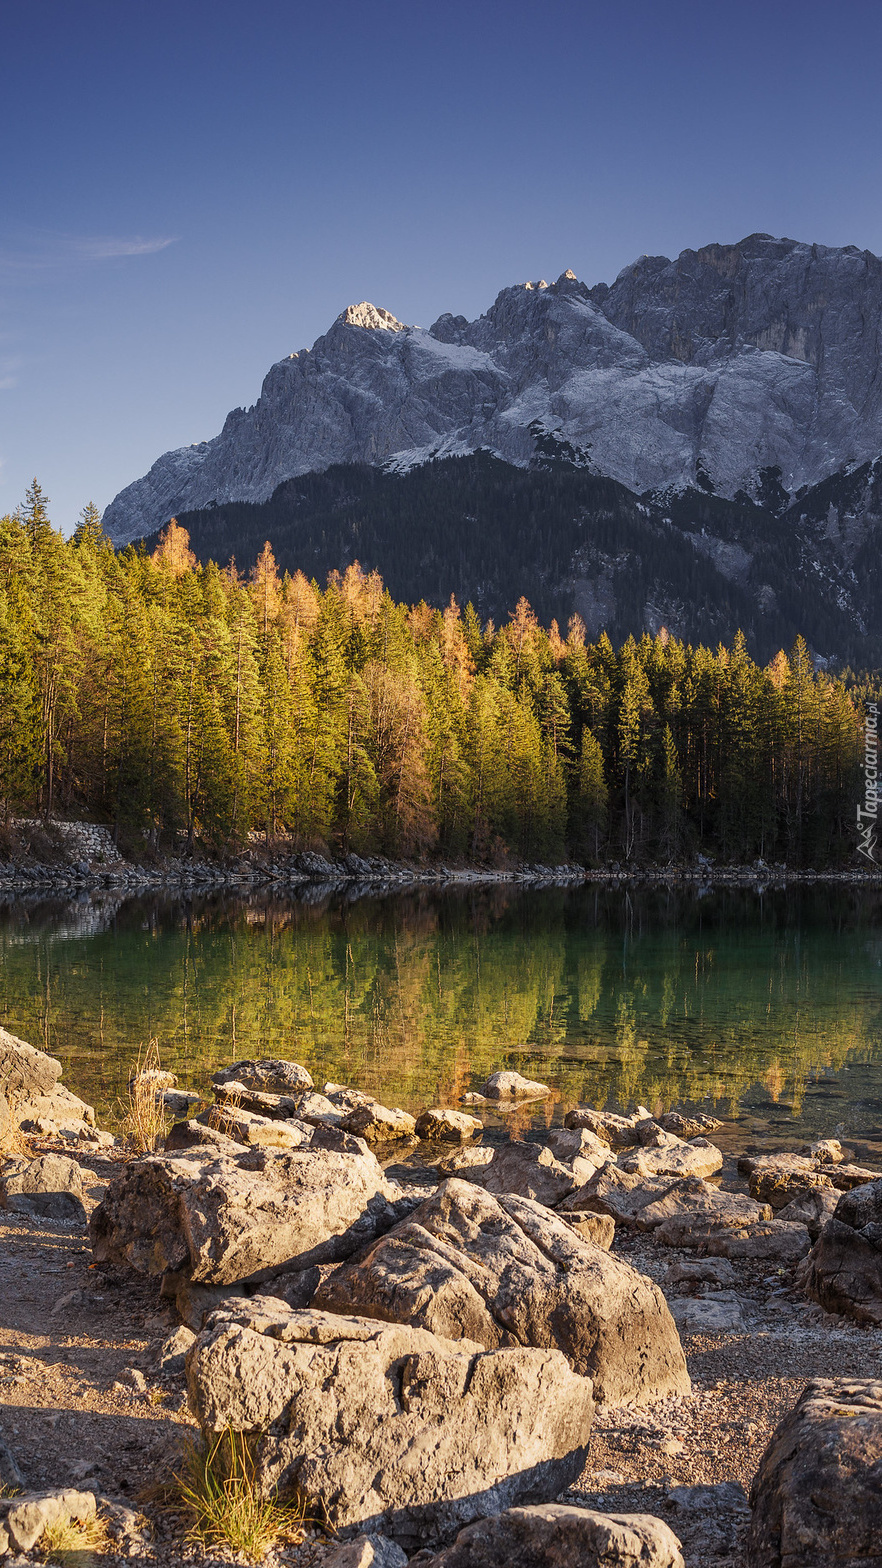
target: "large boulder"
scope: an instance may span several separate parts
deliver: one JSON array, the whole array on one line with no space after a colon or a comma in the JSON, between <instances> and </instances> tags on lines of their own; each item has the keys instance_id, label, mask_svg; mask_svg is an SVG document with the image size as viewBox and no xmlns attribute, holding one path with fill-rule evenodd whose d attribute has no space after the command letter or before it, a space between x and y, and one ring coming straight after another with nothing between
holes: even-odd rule
<instances>
[{"instance_id":1,"label":"large boulder","mask_svg":"<svg viewBox=\"0 0 882 1568\"><path fill-rule=\"evenodd\" d=\"M600 1111L587 1107L578 1107L567 1113L564 1119L564 1129L588 1129L613 1149L621 1149L635 1146L642 1142L641 1131L642 1125L652 1120L649 1110L642 1106L626 1117L616 1113Z\"/></svg>"},{"instance_id":2,"label":"large boulder","mask_svg":"<svg viewBox=\"0 0 882 1568\"><path fill-rule=\"evenodd\" d=\"M51 1095L62 1073L61 1063L55 1058L36 1049L0 1027L0 1092L8 1101L14 1115L35 1097Z\"/></svg>"},{"instance_id":3,"label":"large boulder","mask_svg":"<svg viewBox=\"0 0 882 1568\"><path fill-rule=\"evenodd\" d=\"M512 1509L491 1518L477 1521L462 1530L453 1544L426 1562L423 1568L684 1568L678 1539L664 1522L649 1515L611 1515L559 1504Z\"/></svg>"},{"instance_id":4,"label":"large boulder","mask_svg":"<svg viewBox=\"0 0 882 1568\"><path fill-rule=\"evenodd\" d=\"M878 1176L877 1172L848 1163L838 1163L830 1159L829 1154L822 1151L819 1155L808 1156L784 1152L759 1156L742 1156L738 1162L738 1171L748 1176L750 1194L759 1201L768 1202L775 1209L783 1208L799 1194L811 1188L829 1186L844 1192L872 1181Z\"/></svg>"},{"instance_id":5,"label":"large boulder","mask_svg":"<svg viewBox=\"0 0 882 1568\"><path fill-rule=\"evenodd\" d=\"M18 1130L33 1134L54 1135L64 1132L94 1141L111 1141L108 1134L96 1134L94 1110L60 1083L61 1065L57 1059L37 1049L0 1028L0 1094L9 1114L2 1119L7 1131L2 1135L5 1148L14 1147Z\"/></svg>"},{"instance_id":6,"label":"large boulder","mask_svg":"<svg viewBox=\"0 0 882 1568\"><path fill-rule=\"evenodd\" d=\"M362 1144L358 1153L314 1146L294 1150L244 1149L234 1154L211 1148L144 1157L125 1166L112 1180L91 1221L93 1252L98 1261L125 1262L147 1275L186 1272L193 1281L219 1285L267 1278L281 1268L308 1268L314 1264L340 1261L395 1221L397 1190L385 1181L379 1162Z\"/></svg>"},{"instance_id":7,"label":"large boulder","mask_svg":"<svg viewBox=\"0 0 882 1568\"><path fill-rule=\"evenodd\" d=\"M16 1119L13 1114L10 1101L4 1094L0 1093L0 1155L15 1149L18 1144L19 1127Z\"/></svg>"},{"instance_id":8,"label":"large boulder","mask_svg":"<svg viewBox=\"0 0 882 1568\"><path fill-rule=\"evenodd\" d=\"M232 1078L214 1085L215 1099L218 1106L230 1110L240 1109L269 1118L283 1120L300 1118L302 1104L315 1100L322 1102L320 1109L335 1122L340 1120L340 1116L329 1103L309 1089L282 1094L252 1088Z\"/></svg>"},{"instance_id":9,"label":"large boulder","mask_svg":"<svg viewBox=\"0 0 882 1568\"><path fill-rule=\"evenodd\" d=\"M469 1183L451 1179L390 1233L356 1259L326 1276L312 1304L337 1312L354 1311L386 1321L413 1324L452 1339L466 1337L490 1349L515 1344L561 1349L576 1372L593 1378L597 1399L610 1404L645 1401L688 1392L690 1384L678 1335L663 1294L655 1284L578 1233L560 1217L534 1201L508 1194L496 1197Z\"/></svg>"},{"instance_id":10,"label":"large boulder","mask_svg":"<svg viewBox=\"0 0 882 1568\"><path fill-rule=\"evenodd\" d=\"M412 1547L448 1538L462 1525L520 1502L548 1501L576 1480L584 1464L593 1418L592 1383L572 1371L561 1352L520 1347L489 1352L463 1339L456 1344L418 1327L390 1325L369 1318L336 1316L316 1310L290 1311L281 1302L257 1297L235 1309L214 1314L188 1355L187 1372L191 1407L206 1434L229 1430L253 1434L258 1476L264 1491L297 1492L339 1532L376 1529Z\"/></svg>"},{"instance_id":11,"label":"large boulder","mask_svg":"<svg viewBox=\"0 0 882 1568\"><path fill-rule=\"evenodd\" d=\"M482 1135L483 1125L479 1119L460 1111L445 1107L432 1107L424 1110L416 1120L415 1132L417 1137L427 1140L446 1143L462 1144Z\"/></svg>"},{"instance_id":12,"label":"large boulder","mask_svg":"<svg viewBox=\"0 0 882 1568\"><path fill-rule=\"evenodd\" d=\"M843 1313L867 1324L882 1325L882 1183L882 1178L843 1195L800 1270L799 1282L807 1295L831 1312Z\"/></svg>"},{"instance_id":13,"label":"large boulder","mask_svg":"<svg viewBox=\"0 0 882 1568\"><path fill-rule=\"evenodd\" d=\"M465 1178L476 1183L495 1195L513 1193L554 1208L577 1187L583 1184L595 1173L596 1165L577 1154L569 1164L557 1159L549 1147L533 1142L513 1141L498 1147L489 1163L461 1173Z\"/></svg>"},{"instance_id":14,"label":"large boulder","mask_svg":"<svg viewBox=\"0 0 882 1568\"><path fill-rule=\"evenodd\" d=\"M805 1225L812 1240L816 1240L827 1223L832 1218L841 1195L835 1188L812 1185L796 1194L786 1206L778 1211L778 1220L789 1222L797 1222Z\"/></svg>"},{"instance_id":15,"label":"large boulder","mask_svg":"<svg viewBox=\"0 0 882 1568\"><path fill-rule=\"evenodd\" d=\"M776 1430L762 1458L751 1492L752 1516L747 1547L747 1568L876 1568L882 1560L882 1382L819 1379L809 1384L795 1407Z\"/></svg>"},{"instance_id":16,"label":"large boulder","mask_svg":"<svg viewBox=\"0 0 882 1568\"><path fill-rule=\"evenodd\" d=\"M294 1095L313 1088L313 1080L309 1072L298 1063L288 1059L265 1058L242 1060L224 1067L213 1074L212 1081L216 1086L222 1086L232 1082L251 1090L281 1095Z\"/></svg>"},{"instance_id":17,"label":"large boulder","mask_svg":"<svg viewBox=\"0 0 882 1568\"><path fill-rule=\"evenodd\" d=\"M86 1223L86 1212L82 1199L83 1187L80 1167L74 1160L54 1154L47 1154L31 1161L23 1157L4 1160L0 1166L0 1205L10 1211L30 1217Z\"/></svg>"},{"instance_id":18,"label":"large boulder","mask_svg":"<svg viewBox=\"0 0 882 1568\"><path fill-rule=\"evenodd\" d=\"M359 1105L344 1115L339 1125L344 1130L362 1138L370 1144L382 1144L415 1137L415 1117L399 1107L390 1108L371 1098L368 1103Z\"/></svg>"},{"instance_id":19,"label":"large boulder","mask_svg":"<svg viewBox=\"0 0 882 1568\"><path fill-rule=\"evenodd\" d=\"M616 1161L616 1156L607 1143L588 1128L568 1128L563 1127L549 1130L544 1141L558 1160L570 1164L577 1158L587 1160L597 1169L612 1161Z\"/></svg>"},{"instance_id":20,"label":"large boulder","mask_svg":"<svg viewBox=\"0 0 882 1568\"><path fill-rule=\"evenodd\" d=\"M622 1171L617 1164L610 1162L601 1168L583 1185L564 1198L560 1204L561 1212L592 1212L609 1215L617 1223L635 1227L643 1210L683 1184L666 1177L648 1177Z\"/></svg>"}]
</instances>

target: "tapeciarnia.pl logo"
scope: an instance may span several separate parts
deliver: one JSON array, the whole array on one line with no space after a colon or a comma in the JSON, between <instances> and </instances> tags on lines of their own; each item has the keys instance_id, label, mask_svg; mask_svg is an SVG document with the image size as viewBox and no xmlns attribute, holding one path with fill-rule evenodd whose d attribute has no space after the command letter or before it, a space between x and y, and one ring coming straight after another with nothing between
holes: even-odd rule
<instances>
[{"instance_id":1,"label":"tapeciarnia.pl logo","mask_svg":"<svg viewBox=\"0 0 882 1568\"><path fill-rule=\"evenodd\" d=\"M863 767L864 779L864 802L857 807L858 853L877 865L876 850L877 844L876 827L878 812L878 704L868 703L865 710Z\"/></svg>"}]
</instances>

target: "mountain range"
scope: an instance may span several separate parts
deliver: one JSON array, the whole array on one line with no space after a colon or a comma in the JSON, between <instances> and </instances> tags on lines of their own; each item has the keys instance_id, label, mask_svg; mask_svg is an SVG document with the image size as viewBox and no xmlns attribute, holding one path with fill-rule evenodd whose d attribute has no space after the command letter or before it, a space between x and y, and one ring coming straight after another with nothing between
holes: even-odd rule
<instances>
[{"instance_id":1,"label":"mountain range","mask_svg":"<svg viewBox=\"0 0 882 1568\"><path fill-rule=\"evenodd\" d=\"M368 303L348 307L314 345L272 366L254 407L232 411L216 439L166 454L107 507L103 527L117 545L152 535L174 515L188 526L197 553L247 562L269 536L281 564L321 574L354 558L380 570L396 595L412 600L451 591L498 616L523 592L549 615L578 611L591 629L638 633L663 623L690 639L728 636L741 624L760 655L802 630L819 657L859 663L878 661L882 647L878 562L882 505L882 260L869 252L754 235L738 243L685 251L675 260L643 256L609 285L589 287L572 274L504 289L476 321L445 313L428 329L408 325Z\"/></svg>"}]
</instances>

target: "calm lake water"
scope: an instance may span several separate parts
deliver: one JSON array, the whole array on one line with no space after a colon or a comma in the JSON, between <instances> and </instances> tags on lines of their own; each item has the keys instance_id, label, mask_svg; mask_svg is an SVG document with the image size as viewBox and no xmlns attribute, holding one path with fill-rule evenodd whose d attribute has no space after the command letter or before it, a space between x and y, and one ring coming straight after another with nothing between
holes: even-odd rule
<instances>
[{"instance_id":1,"label":"calm lake water","mask_svg":"<svg viewBox=\"0 0 882 1568\"><path fill-rule=\"evenodd\" d=\"M503 887L314 902L225 896L52 904L21 901L0 906L0 1019L9 1030L62 1058L66 1083L108 1115L141 1048L155 1038L164 1063L190 1088L206 1090L212 1069L241 1057L280 1054L302 1060L317 1080L345 1081L413 1111L440 1100L453 1103L495 1068L508 1065L554 1086L554 1100L521 1118L557 1119L577 1101L618 1108L638 1099L657 1111L675 1106L697 1106L737 1123L739 1135L775 1143L811 1132L882 1141L882 895L857 889L714 890L703 896L599 889L537 890Z\"/></svg>"}]
</instances>

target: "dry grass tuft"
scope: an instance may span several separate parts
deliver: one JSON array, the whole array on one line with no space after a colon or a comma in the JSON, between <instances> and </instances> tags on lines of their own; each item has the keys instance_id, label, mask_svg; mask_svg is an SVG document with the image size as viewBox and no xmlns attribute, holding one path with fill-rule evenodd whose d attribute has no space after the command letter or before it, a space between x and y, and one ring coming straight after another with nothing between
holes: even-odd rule
<instances>
[{"instance_id":1,"label":"dry grass tuft","mask_svg":"<svg viewBox=\"0 0 882 1568\"><path fill-rule=\"evenodd\" d=\"M128 1104L122 1101L121 1131L138 1154L153 1152L166 1135L170 1120L162 1102L163 1074L157 1040L151 1040L145 1049L139 1052L138 1058L130 1073L128 1091Z\"/></svg>"},{"instance_id":2,"label":"dry grass tuft","mask_svg":"<svg viewBox=\"0 0 882 1568\"><path fill-rule=\"evenodd\" d=\"M40 1552L47 1563L56 1564L63 1568L91 1568L96 1559L96 1554L103 1555L110 1549L110 1541L105 1523L99 1516L83 1521L69 1519L58 1521L46 1528L40 1542Z\"/></svg>"},{"instance_id":3,"label":"dry grass tuft","mask_svg":"<svg viewBox=\"0 0 882 1568\"><path fill-rule=\"evenodd\" d=\"M302 1539L306 1515L301 1504L262 1496L251 1442L248 1435L227 1430L211 1443L204 1440L192 1443L185 1451L182 1468L175 1477L178 1495L192 1519L187 1537L209 1547L225 1547L242 1553L253 1562L260 1562L273 1545L282 1541L295 1543Z\"/></svg>"}]
</instances>

